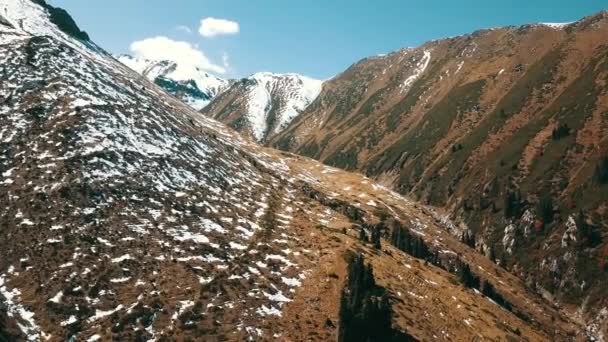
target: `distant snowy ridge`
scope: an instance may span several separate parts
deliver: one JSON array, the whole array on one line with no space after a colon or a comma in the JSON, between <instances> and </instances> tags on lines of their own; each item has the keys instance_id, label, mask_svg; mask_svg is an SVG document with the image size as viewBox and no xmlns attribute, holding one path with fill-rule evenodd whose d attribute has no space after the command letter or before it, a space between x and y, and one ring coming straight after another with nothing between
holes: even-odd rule
<instances>
[{"instance_id":1,"label":"distant snowy ridge","mask_svg":"<svg viewBox=\"0 0 608 342\"><path fill-rule=\"evenodd\" d=\"M154 61L143 59L133 57L129 55L121 55L116 57L120 62L159 85L171 94L179 98L192 107L199 110L205 107L216 96L228 87L229 81L215 76L194 66L184 65L171 61L166 60L160 61Z\"/></svg>"},{"instance_id":2,"label":"distant snowy ridge","mask_svg":"<svg viewBox=\"0 0 608 342\"><path fill-rule=\"evenodd\" d=\"M259 143L265 143L284 130L318 98L324 85L329 80L320 80L294 73L283 73L259 72L235 81L200 112L204 115L225 123L234 129L244 134Z\"/></svg>"},{"instance_id":3,"label":"distant snowy ridge","mask_svg":"<svg viewBox=\"0 0 608 342\"><path fill-rule=\"evenodd\" d=\"M266 72L261 72L253 75L248 78L250 86L247 93L247 111L246 118L249 122L252 134L257 141L262 141L267 135L279 133L296 117L317 98L322 89L323 81L292 73L286 74L278 74Z\"/></svg>"},{"instance_id":4,"label":"distant snowy ridge","mask_svg":"<svg viewBox=\"0 0 608 342\"><path fill-rule=\"evenodd\" d=\"M575 22L565 22L563 23L538 23L541 25L550 27L556 29L561 29L565 27L574 23Z\"/></svg>"}]
</instances>

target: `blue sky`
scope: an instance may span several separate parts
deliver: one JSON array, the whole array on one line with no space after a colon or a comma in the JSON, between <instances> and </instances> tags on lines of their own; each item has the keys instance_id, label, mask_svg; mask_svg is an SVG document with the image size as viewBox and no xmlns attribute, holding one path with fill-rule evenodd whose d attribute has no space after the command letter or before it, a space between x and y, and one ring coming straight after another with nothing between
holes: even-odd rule
<instances>
[{"instance_id":1,"label":"blue sky","mask_svg":"<svg viewBox=\"0 0 608 342\"><path fill-rule=\"evenodd\" d=\"M51 4L67 9L83 29L87 31L95 42L113 53L129 53L131 43L162 35L173 41L190 42L191 48L201 51L211 64L225 70L224 77L242 77L258 71L295 72L322 79L332 77L363 57L389 52L403 47L420 45L428 40L457 35L483 28L538 22L569 22L608 8L607 2L596 0L511 0L498 2L490 0L415 0L299 0L214 0L48 0ZM239 33L205 37L198 33L202 18L208 17L226 19L238 23ZM188 27L192 32L187 32L178 26ZM174 50L165 46L165 50Z\"/></svg>"}]
</instances>

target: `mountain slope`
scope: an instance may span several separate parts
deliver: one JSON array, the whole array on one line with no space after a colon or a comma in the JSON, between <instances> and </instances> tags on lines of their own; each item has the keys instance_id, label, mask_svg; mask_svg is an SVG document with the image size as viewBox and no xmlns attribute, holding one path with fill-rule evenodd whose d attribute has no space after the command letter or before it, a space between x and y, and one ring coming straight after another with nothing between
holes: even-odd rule
<instances>
[{"instance_id":1,"label":"mountain slope","mask_svg":"<svg viewBox=\"0 0 608 342\"><path fill-rule=\"evenodd\" d=\"M291 125L270 141L269 145L315 158L328 164L351 170L360 170L402 193L438 207L459 222L454 234L471 240L479 250L516 272L541 294L567 305L574 305L591 316L605 317L608 297L607 286L608 228L606 161L608 154L608 13L602 12L570 24L538 24L478 31L473 34L430 42L418 47L362 60L324 85L322 93Z\"/></svg>"},{"instance_id":2,"label":"mountain slope","mask_svg":"<svg viewBox=\"0 0 608 342\"><path fill-rule=\"evenodd\" d=\"M217 77L195 67L191 67L170 61L154 61L138 59L128 55L123 55L116 57L119 61L155 83L168 92L198 110L203 108L216 96L229 86L229 81Z\"/></svg>"},{"instance_id":3,"label":"mountain slope","mask_svg":"<svg viewBox=\"0 0 608 342\"><path fill-rule=\"evenodd\" d=\"M383 309L391 311L383 325L419 340L479 339L565 341L585 327L570 317L571 311L557 309L529 291L525 284L446 232L454 226L431 211L359 175L341 171L311 160L255 145L216 121L204 117L92 45L66 34L50 22L48 10L27 0L0 0L0 6L7 8L0 21L0 231L0 340L233 340L335 340L342 322L340 293L349 291L351 255L362 255L371 266L365 269L375 277L375 289L383 293ZM465 287L460 283L474 276L486 285ZM368 233L374 237L373 245L358 238ZM414 249L404 242L407 235ZM367 296L366 304L377 300Z\"/></svg>"},{"instance_id":4,"label":"mountain slope","mask_svg":"<svg viewBox=\"0 0 608 342\"><path fill-rule=\"evenodd\" d=\"M11 19L25 13L24 26L37 25L37 31L1 26L2 74L1 182L0 295L2 321L13 322L1 328L16 326L29 340L83 338L147 339L171 335L184 336L205 331L211 337L230 333L235 340L262 334L263 321L277 315L305 274L309 256L288 251L303 249L302 243L292 247L294 232L286 229L290 222L290 204L297 194L283 173L265 171L266 166L281 170L262 156L254 157L239 146L244 142L217 123L208 121L108 57L79 45L44 22L45 12L28 1L12 2L6 16ZM222 287L235 289L209 298L217 281ZM225 320L225 327L214 327L215 320ZM206 312L215 305L213 317ZM28 18L42 19L32 24Z\"/></svg>"},{"instance_id":5,"label":"mountain slope","mask_svg":"<svg viewBox=\"0 0 608 342\"><path fill-rule=\"evenodd\" d=\"M203 114L225 123L239 131L250 136L258 142L264 142L278 134L316 98L321 90L323 82L295 74L258 73L236 82L208 106L202 110Z\"/></svg>"}]
</instances>

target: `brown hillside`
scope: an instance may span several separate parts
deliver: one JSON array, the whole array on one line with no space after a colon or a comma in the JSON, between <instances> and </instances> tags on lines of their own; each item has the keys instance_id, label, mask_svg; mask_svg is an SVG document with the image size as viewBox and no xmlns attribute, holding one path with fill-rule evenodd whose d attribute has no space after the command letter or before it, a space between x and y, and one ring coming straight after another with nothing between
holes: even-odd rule
<instances>
[{"instance_id":1,"label":"brown hillside","mask_svg":"<svg viewBox=\"0 0 608 342\"><path fill-rule=\"evenodd\" d=\"M608 13L603 12L566 26L556 28L541 24L478 31L472 34L427 43L415 49L405 49L383 56L364 59L327 83L318 99L284 131L271 141L272 146L315 158L327 164L350 170L359 170L393 188L431 205L444 208L460 225L453 233L473 235L478 250L494 256L541 293L561 302L597 312L608 305L608 272L603 265L600 249L608 243L608 187L598 177L606 166L600 161L608 155ZM538 209L541 196L551 198L549 210Z\"/></svg>"}]
</instances>

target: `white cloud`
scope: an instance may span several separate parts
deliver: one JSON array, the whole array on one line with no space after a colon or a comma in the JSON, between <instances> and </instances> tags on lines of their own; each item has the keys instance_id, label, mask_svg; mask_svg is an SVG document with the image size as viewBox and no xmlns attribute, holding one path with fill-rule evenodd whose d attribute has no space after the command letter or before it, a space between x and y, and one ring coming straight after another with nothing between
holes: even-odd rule
<instances>
[{"instance_id":1,"label":"white cloud","mask_svg":"<svg viewBox=\"0 0 608 342\"><path fill-rule=\"evenodd\" d=\"M176 30L184 32L188 34L192 34L192 30L187 26L183 25L178 25L180 26L175 27Z\"/></svg>"},{"instance_id":2,"label":"white cloud","mask_svg":"<svg viewBox=\"0 0 608 342\"><path fill-rule=\"evenodd\" d=\"M240 30L240 25L236 22L224 19L220 19L209 17L201 20L201 24L199 29L199 33L203 36L208 38L223 35L237 34Z\"/></svg>"},{"instance_id":3,"label":"white cloud","mask_svg":"<svg viewBox=\"0 0 608 342\"><path fill-rule=\"evenodd\" d=\"M185 68L196 68L210 72L222 74L226 72L226 68L211 62L202 51L188 42L172 40L166 37L158 36L131 43L130 49L135 57L151 60L168 60L176 62L181 66Z\"/></svg>"}]
</instances>

